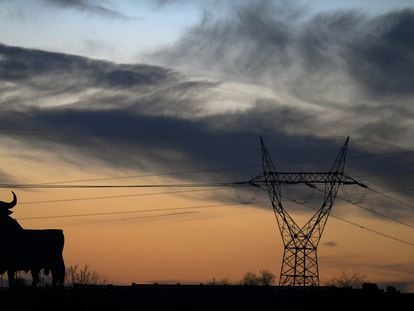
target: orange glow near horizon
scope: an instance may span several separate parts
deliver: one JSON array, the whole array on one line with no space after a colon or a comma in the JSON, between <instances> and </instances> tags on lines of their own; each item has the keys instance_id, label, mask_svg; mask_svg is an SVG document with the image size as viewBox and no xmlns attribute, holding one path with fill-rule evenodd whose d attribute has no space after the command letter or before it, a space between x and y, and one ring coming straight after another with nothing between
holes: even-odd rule
<instances>
[{"instance_id":1,"label":"orange glow near horizon","mask_svg":"<svg viewBox=\"0 0 414 311\"><path fill-rule=\"evenodd\" d=\"M222 194L231 195L231 189L210 189L179 194L145 195L149 193L169 192L175 189L40 189L36 190L12 189L2 189L0 200L10 200L9 190L15 191L19 201L12 216L26 228L63 228L65 236L64 256L66 265L89 265L110 283L119 284L166 282L198 283L225 280L238 283L246 271L257 272L265 269L271 271L278 279L283 249L276 221L269 203L263 204L261 208L247 205L234 205L238 200L228 201L228 207L221 201L212 199ZM357 272L374 282L414 283L413 259L414 248L349 225L331 217L328 222L318 250L320 278L321 284L331 277L340 275L342 271ZM115 172L111 172L92 165L83 170L56 160L52 166L50 161L38 162L29 159L17 161L11 156L2 158L9 175L21 180L32 182L62 181L115 176ZM340 216L372 228L409 240L410 230L383 220L364 217L354 207L337 202L333 210L334 215L338 210L346 216ZM172 179L151 177L101 182L106 183L169 183ZM77 217L43 219L29 218L51 216L102 213L129 212L122 214L96 215ZM87 200L35 203L41 201L89 198L96 198ZM293 217L300 222L309 216L292 212ZM137 172L124 172L118 175L137 175ZM101 196L126 196L97 199ZM264 194L260 200L269 200ZM413 285L408 290L414 291Z\"/></svg>"}]
</instances>

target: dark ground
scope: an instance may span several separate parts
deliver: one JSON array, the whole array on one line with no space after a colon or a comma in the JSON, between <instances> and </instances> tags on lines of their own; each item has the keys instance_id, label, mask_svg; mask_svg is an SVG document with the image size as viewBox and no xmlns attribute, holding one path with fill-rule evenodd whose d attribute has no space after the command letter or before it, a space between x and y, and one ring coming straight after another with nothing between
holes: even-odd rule
<instances>
[{"instance_id":1,"label":"dark ground","mask_svg":"<svg viewBox=\"0 0 414 311\"><path fill-rule=\"evenodd\" d=\"M265 287L261 286L203 285L152 285L110 286L58 288L32 288L28 287L0 290L0 310L126 310L219 310L223 309L234 310L305 310L323 310L414 310L414 294L393 293L374 290L363 290L341 289L328 287L312 288L285 288L274 286Z\"/></svg>"}]
</instances>

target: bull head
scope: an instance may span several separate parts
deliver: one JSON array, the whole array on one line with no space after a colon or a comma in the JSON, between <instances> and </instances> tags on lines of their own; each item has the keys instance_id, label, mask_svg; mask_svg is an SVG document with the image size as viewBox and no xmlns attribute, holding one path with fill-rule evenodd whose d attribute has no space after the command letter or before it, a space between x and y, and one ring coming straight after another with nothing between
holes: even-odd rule
<instances>
[{"instance_id":1,"label":"bull head","mask_svg":"<svg viewBox=\"0 0 414 311\"><path fill-rule=\"evenodd\" d=\"M9 210L14 207L17 203L17 198L14 192L12 191L13 196L13 200L10 202L6 202L0 201L0 214L4 214L9 215L13 213L13 212Z\"/></svg>"}]
</instances>

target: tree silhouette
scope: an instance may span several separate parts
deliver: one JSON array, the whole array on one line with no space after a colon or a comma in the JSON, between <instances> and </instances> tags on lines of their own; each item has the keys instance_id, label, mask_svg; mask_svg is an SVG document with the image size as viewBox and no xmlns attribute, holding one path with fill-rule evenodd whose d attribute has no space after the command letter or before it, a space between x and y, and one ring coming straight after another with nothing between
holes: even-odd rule
<instances>
[{"instance_id":1,"label":"tree silhouette","mask_svg":"<svg viewBox=\"0 0 414 311\"><path fill-rule=\"evenodd\" d=\"M342 271L341 275L340 276L336 276L326 280L324 283L329 286L334 286L340 288L360 288L365 281L366 283L366 277L363 275L357 272L347 273L349 272Z\"/></svg>"},{"instance_id":2,"label":"tree silhouette","mask_svg":"<svg viewBox=\"0 0 414 311\"><path fill-rule=\"evenodd\" d=\"M255 273L251 272L246 272L241 282L243 284L241 285L255 286L259 285L260 281L258 276Z\"/></svg>"},{"instance_id":3,"label":"tree silhouette","mask_svg":"<svg viewBox=\"0 0 414 311\"><path fill-rule=\"evenodd\" d=\"M260 281L261 285L266 286L268 286L274 283L275 281L275 275L269 271L267 270L261 270L260 273Z\"/></svg>"},{"instance_id":4,"label":"tree silhouette","mask_svg":"<svg viewBox=\"0 0 414 311\"><path fill-rule=\"evenodd\" d=\"M274 283L275 279L275 275L269 271L267 270L261 270L258 275L252 272L246 272L241 282L242 285L257 286L261 285L262 286L268 286Z\"/></svg>"},{"instance_id":5,"label":"tree silhouette","mask_svg":"<svg viewBox=\"0 0 414 311\"><path fill-rule=\"evenodd\" d=\"M76 284L81 285L102 285L106 284L107 280L98 273L90 268L89 264L85 264L81 269L77 264L75 265L71 265L67 268L65 277L66 283L72 286Z\"/></svg>"}]
</instances>

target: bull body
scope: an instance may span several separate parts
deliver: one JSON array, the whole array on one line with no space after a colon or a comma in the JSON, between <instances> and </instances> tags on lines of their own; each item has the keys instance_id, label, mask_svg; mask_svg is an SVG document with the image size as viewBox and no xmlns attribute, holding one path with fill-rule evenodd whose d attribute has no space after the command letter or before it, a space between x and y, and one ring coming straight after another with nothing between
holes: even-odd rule
<instances>
[{"instance_id":1,"label":"bull body","mask_svg":"<svg viewBox=\"0 0 414 311\"><path fill-rule=\"evenodd\" d=\"M39 273L43 268L46 274L50 271L52 274L52 285L63 284L65 275L65 268L63 256L64 240L63 230L57 229L51 229L39 230L23 229L14 219L9 216L10 212L1 212L2 207L0 203L0 273L8 272L9 283L11 287L14 282L14 275L16 271L31 271L33 280L32 285L35 286L39 281ZM14 197L14 201L16 201L14 193Z\"/></svg>"}]
</instances>

